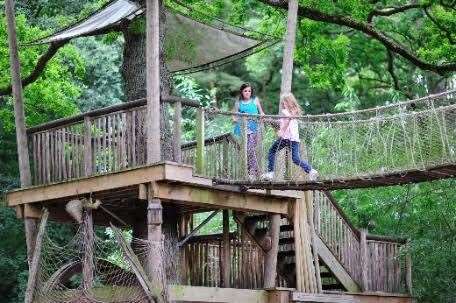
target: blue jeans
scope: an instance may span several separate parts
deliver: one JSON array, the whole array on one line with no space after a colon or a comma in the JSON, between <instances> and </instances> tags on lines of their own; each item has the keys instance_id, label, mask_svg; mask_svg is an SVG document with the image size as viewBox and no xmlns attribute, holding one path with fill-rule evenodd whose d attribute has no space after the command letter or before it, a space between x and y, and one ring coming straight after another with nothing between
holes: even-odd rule
<instances>
[{"instance_id":1,"label":"blue jeans","mask_svg":"<svg viewBox=\"0 0 456 303\"><path fill-rule=\"evenodd\" d=\"M272 172L274 169L276 154L277 152L286 147L289 147L291 150L293 163L299 166L308 174L312 168L307 162L303 161L300 157L299 142L293 141L287 139L279 138L273 143L269 151L268 158L268 172Z\"/></svg>"}]
</instances>

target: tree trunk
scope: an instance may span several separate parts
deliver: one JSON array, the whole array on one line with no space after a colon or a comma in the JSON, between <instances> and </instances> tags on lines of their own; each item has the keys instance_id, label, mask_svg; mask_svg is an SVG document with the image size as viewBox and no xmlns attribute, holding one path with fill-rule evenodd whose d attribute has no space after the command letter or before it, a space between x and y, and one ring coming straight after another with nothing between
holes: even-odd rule
<instances>
[{"instance_id":1,"label":"tree trunk","mask_svg":"<svg viewBox=\"0 0 456 303\"><path fill-rule=\"evenodd\" d=\"M130 101L146 97L146 56L145 43L146 39L145 28L145 22L144 17L137 18L124 29L123 33L125 41L124 45L122 69L121 71L125 87L124 86L126 100ZM161 80L160 89L161 96L169 95L170 89L170 74L165 65L164 56L164 41L165 35L164 31L165 15L164 7L162 1L160 1L160 76ZM135 0L133 1L144 6L144 0Z\"/></svg>"},{"instance_id":2,"label":"tree trunk","mask_svg":"<svg viewBox=\"0 0 456 303\"><path fill-rule=\"evenodd\" d=\"M145 19L142 17L131 22L124 28L123 33L125 39L121 72L124 82L124 89L126 100L131 101L142 98L146 98L146 52L145 45L146 41L145 26ZM171 87L170 74L165 64L164 55L164 43L165 35L164 26L166 17L163 2L160 0L160 94L162 98L170 94ZM160 108L161 150L162 160L172 160L172 147L171 143L172 134L170 128L170 123L168 118L166 105L162 104ZM135 0L134 2L145 5L144 0Z\"/></svg>"}]
</instances>

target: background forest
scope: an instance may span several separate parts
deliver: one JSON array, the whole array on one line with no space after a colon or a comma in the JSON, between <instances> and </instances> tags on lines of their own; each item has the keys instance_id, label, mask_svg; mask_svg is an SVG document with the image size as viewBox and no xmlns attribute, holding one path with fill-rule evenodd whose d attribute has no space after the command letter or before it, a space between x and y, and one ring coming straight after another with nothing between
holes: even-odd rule
<instances>
[{"instance_id":1,"label":"background forest","mask_svg":"<svg viewBox=\"0 0 456 303\"><path fill-rule=\"evenodd\" d=\"M300 0L299 20L293 89L306 113L321 113L368 108L456 88L456 2L452 0L433 1L423 0L414 1ZM413 261L414 295L422 302L456 302L456 180L442 181L376 189L339 191L334 193L340 204L356 226L368 228L371 233L394 235L412 239L411 249ZM77 39L60 48L34 81L25 87L26 117L27 127L62 117L121 102L126 102L121 71L124 40L121 34L111 33L107 35ZM0 266L0 303L22 302L27 276L25 240L22 221L17 220L13 210L5 207L1 195L7 190L18 186L18 174L12 99L8 89L10 78L7 38L3 2L0 1ZM277 113L281 73L282 47L280 43L271 48L213 71L173 77L173 93L227 109L232 107L234 95L240 84L247 81L253 84L266 112L272 114ZM284 36L286 17L286 0L186 0L194 8L193 17L203 19L219 18L233 24L278 37ZM31 1L20 0L16 2L18 37L21 44L44 36L89 14L108 1L35 0ZM20 52L23 78L33 72L39 57L46 51L47 46L22 46ZM220 222L215 220L206 228L206 232L217 230ZM62 227L53 226L51 232L63 236Z\"/></svg>"}]
</instances>

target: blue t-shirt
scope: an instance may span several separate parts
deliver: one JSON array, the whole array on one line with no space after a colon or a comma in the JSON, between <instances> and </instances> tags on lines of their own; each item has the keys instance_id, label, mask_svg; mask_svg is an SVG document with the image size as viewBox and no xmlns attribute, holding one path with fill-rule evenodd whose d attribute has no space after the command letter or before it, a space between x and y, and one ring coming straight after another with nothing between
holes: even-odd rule
<instances>
[{"instance_id":1,"label":"blue t-shirt","mask_svg":"<svg viewBox=\"0 0 456 303\"><path fill-rule=\"evenodd\" d=\"M252 97L247 101L239 100L239 107L238 112L253 115L258 115L259 111L258 107L256 103L256 97ZM258 129L258 122L255 120L250 119L247 123L247 132L250 133L256 133ZM240 122L237 122L234 129L234 134L238 136L242 135L241 134Z\"/></svg>"}]
</instances>

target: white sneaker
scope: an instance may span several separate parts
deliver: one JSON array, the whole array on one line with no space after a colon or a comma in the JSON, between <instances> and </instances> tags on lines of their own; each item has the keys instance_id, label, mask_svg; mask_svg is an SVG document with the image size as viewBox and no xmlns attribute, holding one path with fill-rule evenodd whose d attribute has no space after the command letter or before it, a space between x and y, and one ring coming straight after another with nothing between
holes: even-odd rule
<instances>
[{"instance_id":1,"label":"white sneaker","mask_svg":"<svg viewBox=\"0 0 456 303\"><path fill-rule=\"evenodd\" d=\"M309 181L316 181L318 179L319 175L318 171L314 169L311 169L311 170L308 174Z\"/></svg>"},{"instance_id":2,"label":"white sneaker","mask_svg":"<svg viewBox=\"0 0 456 303\"><path fill-rule=\"evenodd\" d=\"M265 173L261 175L261 179L264 180L268 181L272 181L274 177L274 172L267 172L269 173Z\"/></svg>"}]
</instances>

